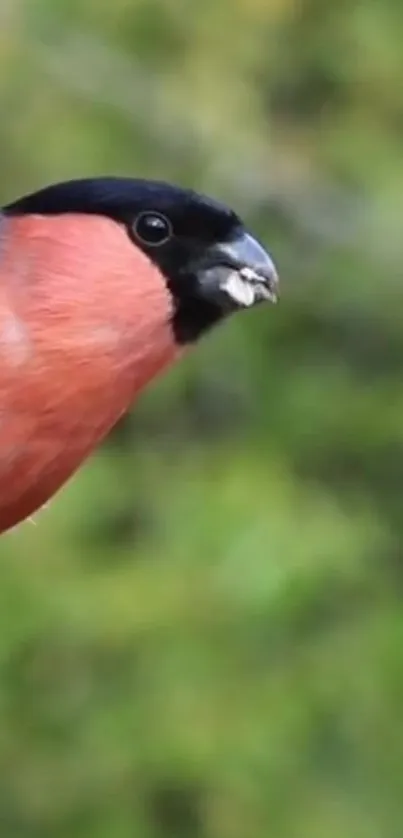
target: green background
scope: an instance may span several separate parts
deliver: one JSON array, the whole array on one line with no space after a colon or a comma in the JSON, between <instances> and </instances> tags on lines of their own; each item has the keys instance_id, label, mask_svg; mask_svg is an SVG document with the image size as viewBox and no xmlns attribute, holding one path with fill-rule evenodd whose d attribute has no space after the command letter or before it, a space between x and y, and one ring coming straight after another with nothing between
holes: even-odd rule
<instances>
[{"instance_id":1,"label":"green background","mask_svg":"<svg viewBox=\"0 0 403 838\"><path fill-rule=\"evenodd\" d=\"M103 447L41 514L0 541L0 838L400 838L403 834L403 264L403 7L400 0L36 0L0 0L0 198L4 202L53 181L94 174L124 174L157 177L197 187L231 203L270 247L282 275L282 303L237 316L202 342L190 357L151 386Z\"/></svg>"}]
</instances>

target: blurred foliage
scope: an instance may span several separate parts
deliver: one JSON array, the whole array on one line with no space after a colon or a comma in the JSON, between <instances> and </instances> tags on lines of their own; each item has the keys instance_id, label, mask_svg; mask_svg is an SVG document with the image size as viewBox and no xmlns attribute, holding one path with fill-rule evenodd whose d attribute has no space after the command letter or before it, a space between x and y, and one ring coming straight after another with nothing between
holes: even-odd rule
<instances>
[{"instance_id":1,"label":"blurred foliage","mask_svg":"<svg viewBox=\"0 0 403 838\"><path fill-rule=\"evenodd\" d=\"M401 217L403 200L403 5L397 0L202 0L2 0L0 8L1 197L4 201L47 183L75 176L114 173L158 177L197 187L231 201L268 243L283 277L282 305L237 317L202 343L193 355L151 388L86 467L36 520L2 538L0 572L0 829L1 838L397 838L403 834L403 313Z\"/></svg>"}]
</instances>

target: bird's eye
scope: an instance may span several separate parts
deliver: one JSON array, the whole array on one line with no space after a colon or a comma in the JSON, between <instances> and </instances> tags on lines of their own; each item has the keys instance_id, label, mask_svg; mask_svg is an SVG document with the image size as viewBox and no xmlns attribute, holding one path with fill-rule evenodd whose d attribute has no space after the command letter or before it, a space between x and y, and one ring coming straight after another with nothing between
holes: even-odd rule
<instances>
[{"instance_id":1,"label":"bird's eye","mask_svg":"<svg viewBox=\"0 0 403 838\"><path fill-rule=\"evenodd\" d=\"M170 222L164 215L154 212L147 211L138 215L133 224L133 232L140 241L150 246L159 246L164 244L172 237L172 226Z\"/></svg>"}]
</instances>

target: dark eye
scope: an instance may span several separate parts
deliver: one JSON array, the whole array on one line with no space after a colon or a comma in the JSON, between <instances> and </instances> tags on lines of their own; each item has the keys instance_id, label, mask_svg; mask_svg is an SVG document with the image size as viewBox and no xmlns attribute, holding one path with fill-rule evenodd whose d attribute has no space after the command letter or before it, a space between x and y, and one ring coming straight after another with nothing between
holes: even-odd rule
<instances>
[{"instance_id":1,"label":"dark eye","mask_svg":"<svg viewBox=\"0 0 403 838\"><path fill-rule=\"evenodd\" d=\"M170 222L164 215L154 212L147 211L138 215L133 224L133 232L140 241L150 246L158 246L166 243L172 237L172 227Z\"/></svg>"}]
</instances>

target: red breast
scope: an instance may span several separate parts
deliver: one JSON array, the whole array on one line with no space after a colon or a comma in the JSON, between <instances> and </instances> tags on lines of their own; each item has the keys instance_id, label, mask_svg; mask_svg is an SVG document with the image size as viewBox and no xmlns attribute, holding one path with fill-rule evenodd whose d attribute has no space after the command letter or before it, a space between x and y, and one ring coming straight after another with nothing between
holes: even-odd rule
<instances>
[{"instance_id":1,"label":"red breast","mask_svg":"<svg viewBox=\"0 0 403 838\"><path fill-rule=\"evenodd\" d=\"M172 310L172 298L157 269L129 239L124 229L106 217L65 214L57 216L25 216L3 219L0 270L0 482L7 490L0 495L0 531L9 528L43 504L68 478L115 423L147 382L177 357L180 351L175 343L169 323Z\"/></svg>"}]
</instances>

